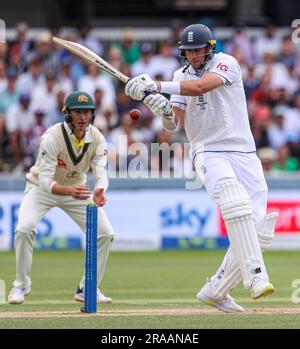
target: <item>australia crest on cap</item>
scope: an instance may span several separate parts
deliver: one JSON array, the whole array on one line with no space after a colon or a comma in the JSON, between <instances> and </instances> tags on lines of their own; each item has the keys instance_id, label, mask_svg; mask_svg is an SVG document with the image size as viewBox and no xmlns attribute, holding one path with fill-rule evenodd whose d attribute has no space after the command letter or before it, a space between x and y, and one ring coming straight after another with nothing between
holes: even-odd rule
<instances>
[{"instance_id":1,"label":"australia crest on cap","mask_svg":"<svg viewBox=\"0 0 300 349\"><path fill-rule=\"evenodd\" d=\"M82 94L78 96L77 101L80 103L88 103L88 97L85 95Z\"/></svg>"}]
</instances>

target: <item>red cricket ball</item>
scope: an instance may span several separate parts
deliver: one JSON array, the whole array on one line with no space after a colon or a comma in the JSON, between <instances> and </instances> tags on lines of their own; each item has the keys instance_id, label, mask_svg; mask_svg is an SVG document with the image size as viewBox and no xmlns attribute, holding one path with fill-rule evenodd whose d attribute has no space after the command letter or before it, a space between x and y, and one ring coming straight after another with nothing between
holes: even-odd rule
<instances>
[{"instance_id":1,"label":"red cricket ball","mask_svg":"<svg viewBox=\"0 0 300 349\"><path fill-rule=\"evenodd\" d=\"M136 120L135 121L139 119L141 115L141 111L138 109L132 109L129 114L132 120Z\"/></svg>"}]
</instances>

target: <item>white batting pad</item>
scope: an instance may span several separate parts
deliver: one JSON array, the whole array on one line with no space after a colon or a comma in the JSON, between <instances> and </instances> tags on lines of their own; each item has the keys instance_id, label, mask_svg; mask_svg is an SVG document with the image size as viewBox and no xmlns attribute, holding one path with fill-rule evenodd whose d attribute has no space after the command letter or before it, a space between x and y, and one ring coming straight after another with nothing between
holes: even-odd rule
<instances>
[{"instance_id":1,"label":"white batting pad","mask_svg":"<svg viewBox=\"0 0 300 349\"><path fill-rule=\"evenodd\" d=\"M216 298L222 298L226 295L242 280L242 276L237 258L234 255L231 248L229 247L221 265L217 272L212 279L216 280L216 289L214 290L214 294ZM262 252L270 248L273 239L275 235L275 227L278 215L276 211L265 216L261 226L260 231L257 230L257 234L260 247Z\"/></svg>"},{"instance_id":2,"label":"white batting pad","mask_svg":"<svg viewBox=\"0 0 300 349\"><path fill-rule=\"evenodd\" d=\"M271 247L271 244L273 239L275 235L275 230L276 222L278 217L278 213L276 212L269 213L271 214L266 215L261 228L257 232L259 242L261 249L262 253L263 252Z\"/></svg>"},{"instance_id":3,"label":"white batting pad","mask_svg":"<svg viewBox=\"0 0 300 349\"><path fill-rule=\"evenodd\" d=\"M267 281L268 279L257 235L253 221L251 204L249 196L242 185L235 180L224 182L220 187L219 194L220 209L225 222L230 243L233 252L238 262L242 274L244 286L246 288L250 288L254 277L260 277Z\"/></svg>"},{"instance_id":4,"label":"white batting pad","mask_svg":"<svg viewBox=\"0 0 300 349\"><path fill-rule=\"evenodd\" d=\"M228 294L229 294L232 289L242 280L242 276L238 262L232 251L231 247L229 247L224 258L220 267L217 272L213 277L212 280L214 280L215 288L213 292L215 297L218 299L221 299Z\"/></svg>"},{"instance_id":5,"label":"white batting pad","mask_svg":"<svg viewBox=\"0 0 300 349\"><path fill-rule=\"evenodd\" d=\"M229 247L221 265L216 274L214 275L213 279L216 280L216 289L214 290L214 294L216 298L222 298L226 295L242 280L242 276L237 259L234 255L230 247ZM257 231L258 240L262 252L270 248L273 239L275 235L275 227L278 215L276 211L265 216L261 227L261 231Z\"/></svg>"}]
</instances>

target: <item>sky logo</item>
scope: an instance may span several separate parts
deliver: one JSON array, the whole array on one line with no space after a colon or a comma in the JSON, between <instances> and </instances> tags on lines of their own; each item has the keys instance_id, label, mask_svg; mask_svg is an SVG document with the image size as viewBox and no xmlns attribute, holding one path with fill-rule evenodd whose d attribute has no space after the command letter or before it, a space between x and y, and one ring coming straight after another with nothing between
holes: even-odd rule
<instances>
[{"instance_id":1,"label":"sky logo","mask_svg":"<svg viewBox=\"0 0 300 349\"><path fill-rule=\"evenodd\" d=\"M197 208L193 208L189 209L185 208L183 204L179 203L173 208L166 208L160 211L161 223L161 228L165 230L174 228L178 228L178 230L182 230L187 229L190 231L192 230L194 234L199 236L203 234L203 231L212 214L212 209L207 208L205 212L201 213Z\"/></svg>"}]
</instances>

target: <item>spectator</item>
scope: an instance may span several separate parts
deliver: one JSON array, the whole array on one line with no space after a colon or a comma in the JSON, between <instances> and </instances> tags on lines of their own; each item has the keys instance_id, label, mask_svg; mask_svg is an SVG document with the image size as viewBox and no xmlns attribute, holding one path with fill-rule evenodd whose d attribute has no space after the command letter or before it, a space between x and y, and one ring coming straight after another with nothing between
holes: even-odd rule
<instances>
[{"instance_id":1,"label":"spectator","mask_svg":"<svg viewBox=\"0 0 300 349\"><path fill-rule=\"evenodd\" d=\"M7 76L7 85L5 89L0 93L0 171L5 167L4 161L8 156L9 140L6 127L7 117L8 111L12 106L18 102L19 98L19 93L16 87L16 79L17 77L14 71L8 71Z\"/></svg>"},{"instance_id":2,"label":"spectator","mask_svg":"<svg viewBox=\"0 0 300 349\"><path fill-rule=\"evenodd\" d=\"M276 151L271 148L267 147L262 147L264 148L259 149L257 153L257 154L261 161L264 172L268 172L271 171L272 167L275 162L277 158L277 154Z\"/></svg>"},{"instance_id":3,"label":"spectator","mask_svg":"<svg viewBox=\"0 0 300 349\"><path fill-rule=\"evenodd\" d=\"M56 100L55 89L54 89L56 82L55 76L53 73L49 73L46 77L46 81L45 85L39 88L34 90L32 94L32 106L35 111L39 108L44 108L46 112L45 120L44 121L47 129L51 126L56 122L55 115L56 105L57 107Z\"/></svg>"},{"instance_id":4,"label":"spectator","mask_svg":"<svg viewBox=\"0 0 300 349\"><path fill-rule=\"evenodd\" d=\"M31 49L31 45L30 40L29 40L27 35L28 29L28 24L25 22L19 22L16 27L16 40L12 45L12 50L16 50L16 51L20 52L21 57L27 58L26 57Z\"/></svg>"},{"instance_id":5,"label":"spectator","mask_svg":"<svg viewBox=\"0 0 300 349\"><path fill-rule=\"evenodd\" d=\"M8 71L7 74L7 87L1 92L0 93L0 119L6 120L7 118L7 113L11 106L15 104L19 101L19 90L16 86L17 76L15 72L16 71Z\"/></svg>"},{"instance_id":6,"label":"spectator","mask_svg":"<svg viewBox=\"0 0 300 349\"><path fill-rule=\"evenodd\" d=\"M278 62L276 62L276 56L271 52L265 52L264 56L263 57L263 62L257 65L256 68L256 74L260 79L264 74L268 73L270 77L270 87L273 88L278 88L285 87L287 82L289 78L289 74L287 68L282 63Z\"/></svg>"},{"instance_id":7,"label":"spectator","mask_svg":"<svg viewBox=\"0 0 300 349\"><path fill-rule=\"evenodd\" d=\"M81 25L79 28L79 37L77 42L88 48L97 54L101 56L102 56L104 52L103 47L99 40L93 38L90 34L90 32L91 28L87 25Z\"/></svg>"},{"instance_id":8,"label":"spectator","mask_svg":"<svg viewBox=\"0 0 300 349\"><path fill-rule=\"evenodd\" d=\"M299 170L299 162L297 158L292 156L291 156L289 148L287 145L283 145L279 150L278 152L278 156L277 161L274 162L272 166L272 170L277 170L290 172Z\"/></svg>"},{"instance_id":9,"label":"spectator","mask_svg":"<svg viewBox=\"0 0 300 349\"><path fill-rule=\"evenodd\" d=\"M285 111L284 116L284 128L286 133L290 135L294 135L298 142L300 141L300 94L295 97L294 102L294 106L293 108L289 108Z\"/></svg>"},{"instance_id":10,"label":"spectator","mask_svg":"<svg viewBox=\"0 0 300 349\"><path fill-rule=\"evenodd\" d=\"M0 93L4 90L5 90L7 86L6 69L6 64L4 60L2 59L0 59Z\"/></svg>"},{"instance_id":11,"label":"spectator","mask_svg":"<svg viewBox=\"0 0 300 349\"><path fill-rule=\"evenodd\" d=\"M299 80L297 78L297 74L296 76L294 66L290 65L289 65L285 67L287 67L288 74L288 78L285 85L285 88L290 96L291 95L297 94L298 91L300 86L299 84Z\"/></svg>"},{"instance_id":12,"label":"spectator","mask_svg":"<svg viewBox=\"0 0 300 349\"><path fill-rule=\"evenodd\" d=\"M8 49L8 44L6 43L1 43L0 41L0 59L2 59L6 61L7 61L7 60L8 56L7 58L9 52Z\"/></svg>"},{"instance_id":13,"label":"spectator","mask_svg":"<svg viewBox=\"0 0 300 349\"><path fill-rule=\"evenodd\" d=\"M233 53L233 55L236 59L238 62L240 66L243 79L245 78L247 71L247 65L251 65L252 64L246 61L244 54L240 48L237 48Z\"/></svg>"},{"instance_id":14,"label":"spectator","mask_svg":"<svg viewBox=\"0 0 300 349\"><path fill-rule=\"evenodd\" d=\"M54 74L57 75L58 73L58 58L56 52L52 43L52 38L50 33L48 32L43 32L41 33L40 33L37 39L36 44L35 54L41 60L42 64L42 71L44 75L50 74Z\"/></svg>"},{"instance_id":15,"label":"spectator","mask_svg":"<svg viewBox=\"0 0 300 349\"><path fill-rule=\"evenodd\" d=\"M112 46L109 51L108 58L109 63L113 65L116 69L121 70L122 68L122 64L123 64L122 60L122 56L121 52L119 48L115 46Z\"/></svg>"},{"instance_id":16,"label":"spectator","mask_svg":"<svg viewBox=\"0 0 300 349\"><path fill-rule=\"evenodd\" d=\"M14 70L18 75L23 74L26 70L26 62L24 58L21 53L21 50L19 46L15 46L11 48L9 57L8 64L10 70Z\"/></svg>"},{"instance_id":17,"label":"spectator","mask_svg":"<svg viewBox=\"0 0 300 349\"><path fill-rule=\"evenodd\" d=\"M123 31L122 35L122 39L120 43L115 46L120 50L122 58L123 63L129 64L129 65L133 64L139 60L140 56L140 50L139 46L136 42L135 43L133 30L130 28L128 28Z\"/></svg>"},{"instance_id":18,"label":"spectator","mask_svg":"<svg viewBox=\"0 0 300 349\"><path fill-rule=\"evenodd\" d=\"M281 45L280 39L275 33L275 29L274 24L270 23L265 27L264 34L264 35L258 37L258 39L257 39L254 47L257 60L258 61L262 60L262 59L266 52L267 52L273 55L278 55L280 51L280 43Z\"/></svg>"},{"instance_id":19,"label":"spectator","mask_svg":"<svg viewBox=\"0 0 300 349\"><path fill-rule=\"evenodd\" d=\"M272 116L273 116L272 121L267 130L267 133L270 144L270 146L274 149L278 151L286 142L287 140L287 135L284 128L284 116L285 112L287 109L287 107L281 106L277 106L273 109Z\"/></svg>"},{"instance_id":20,"label":"spectator","mask_svg":"<svg viewBox=\"0 0 300 349\"><path fill-rule=\"evenodd\" d=\"M248 102L250 104L263 103L267 103L269 99L271 88L270 83L271 77L269 72L265 72L265 73L262 77L257 79L261 82L259 84L250 94Z\"/></svg>"},{"instance_id":21,"label":"spectator","mask_svg":"<svg viewBox=\"0 0 300 349\"><path fill-rule=\"evenodd\" d=\"M71 78L75 87L76 88L77 88L77 84L79 79L85 74L85 63L84 61L73 54L71 54L68 50L64 49L60 49L56 54L58 58L59 62L61 62L61 63L65 61L69 62L71 71ZM78 40L77 32L73 31L67 35L66 40L70 41L77 42Z\"/></svg>"},{"instance_id":22,"label":"spectator","mask_svg":"<svg viewBox=\"0 0 300 349\"><path fill-rule=\"evenodd\" d=\"M290 96L287 90L283 87L279 88L276 88L270 89L267 103L270 107L274 107L279 105L287 106L290 102Z\"/></svg>"},{"instance_id":23,"label":"spectator","mask_svg":"<svg viewBox=\"0 0 300 349\"><path fill-rule=\"evenodd\" d=\"M29 170L29 169L34 163L37 157L41 137L46 130L44 122L44 117L46 113L45 109L40 108L34 111L34 118L31 125L28 129L24 131L24 154L25 156L23 164L25 172Z\"/></svg>"},{"instance_id":24,"label":"spectator","mask_svg":"<svg viewBox=\"0 0 300 349\"><path fill-rule=\"evenodd\" d=\"M60 89L59 85L56 85L53 90L53 91L55 98L55 104L54 109L55 110L51 111L51 116L52 124L59 123L57 122L62 122L64 119L64 114L62 111L65 104L65 100L66 94L64 90ZM44 110L43 124L45 124L45 116L47 112L46 108L36 108Z\"/></svg>"},{"instance_id":25,"label":"spectator","mask_svg":"<svg viewBox=\"0 0 300 349\"><path fill-rule=\"evenodd\" d=\"M33 90L38 89L40 89L45 83L45 78L42 72L42 63L40 59L36 56L32 56L29 62L28 67L29 68L27 72L23 74L18 78L17 85L18 89L23 93L27 93L31 94Z\"/></svg>"},{"instance_id":26,"label":"spectator","mask_svg":"<svg viewBox=\"0 0 300 349\"><path fill-rule=\"evenodd\" d=\"M253 49L249 38L246 33L246 29L244 25L240 23L237 23L234 28L234 32L229 42L225 47L226 54L227 53L231 55L232 55L238 50L243 53L243 56L245 60L245 62L249 63L253 63L254 58Z\"/></svg>"},{"instance_id":27,"label":"spectator","mask_svg":"<svg viewBox=\"0 0 300 349\"><path fill-rule=\"evenodd\" d=\"M24 135L30 128L33 123L33 118L34 118L30 105L31 100L29 94L22 94L19 99L19 102L11 107L8 112L7 117L6 125L10 140L11 149L14 161L15 166L14 171L18 173L23 170L23 166L22 161L24 155L23 150Z\"/></svg>"},{"instance_id":28,"label":"spectator","mask_svg":"<svg viewBox=\"0 0 300 349\"><path fill-rule=\"evenodd\" d=\"M103 98L103 105L108 109L113 109L115 102L116 95L115 94L115 89L112 80L109 75L105 74L95 66L89 63L88 68L88 74L81 77L78 82L78 90L87 92L92 96L97 88L98 88L104 91Z\"/></svg>"},{"instance_id":29,"label":"spectator","mask_svg":"<svg viewBox=\"0 0 300 349\"><path fill-rule=\"evenodd\" d=\"M117 90L116 104L117 112L120 122L121 117L126 114L126 113L132 109L136 108L137 104L137 102L132 99L125 94L125 92L124 88L121 88Z\"/></svg>"},{"instance_id":30,"label":"spectator","mask_svg":"<svg viewBox=\"0 0 300 349\"><path fill-rule=\"evenodd\" d=\"M271 121L271 108L266 105L259 105L253 112L251 121L252 131L255 143L257 148L263 148L268 147L271 145L270 144L267 131L269 125Z\"/></svg>"},{"instance_id":31,"label":"spectator","mask_svg":"<svg viewBox=\"0 0 300 349\"><path fill-rule=\"evenodd\" d=\"M152 65L153 55L153 49L151 43L147 42L144 42L141 46L141 57L137 62L132 65L132 76L141 75L139 74L144 74L144 73L149 75L154 78Z\"/></svg>"},{"instance_id":32,"label":"spectator","mask_svg":"<svg viewBox=\"0 0 300 349\"><path fill-rule=\"evenodd\" d=\"M281 51L278 56L278 60L288 68L290 67L294 67L296 63L296 55L295 46L291 39L291 35L287 35L282 38Z\"/></svg>"},{"instance_id":33,"label":"spectator","mask_svg":"<svg viewBox=\"0 0 300 349\"><path fill-rule=\"evenodd\" d=\"M71 60L67 58L66 58L62 60L60 69L59 78L59 83L60 87L64 92L67 95L71 93L74 89L74 86L71 74Z\"/></svg>"},{"instance_id":34,"label":"spectator","mask_svg":"<svg viewBox=\"0 0 300 349\"><path fill-rule=\"evenodd\" d=\"M293 134L289 134L287 137L287 145L289 148L291 156L296 157L300 163L300 145L299 138L297 137Z\"/></svg>"},{"instance_id":35,"label":"spectator","mask_svg":"<svg viewBox=\"0 0 300 349\"><path fill-rule=\"evenodd\" d=\"M247 69L244 78L244 86L246 98L249 99L249 98L254 90L258 88L260 82L259 78L255 75L255 67L253 64L249 64L247 67Z\"/></svg>"},{"instance_id":36,"label":"spectator","mask_svg":"<svg viewBox=\"0 0 300 349\"><path fill-rule=\"evenodd\" d=\"M178 60L174 58L172 54L173 48L171 43L167 41L162 41L159 46L159 54L154 56L151 63L152 76L154 77L161 74L163 78L163 80L172 80L174 72L178 69L179 65Z\"/></svg>"},{"instance_id":37,"label":"spectator","mask_svg":"<svg viewBox=\"0 0 300 349\"><path fill-rule=\"evenodd\" d=\"M94 93L94 99L96 108L95 115L95 119L94 124L100 131L106 135L113 129L115 128L119 121L118 116L115 109L111 109L106 106L103 102L103 97L105 93L106 92L99 88L97 88Z\"/></svg>"}]
</instances>

